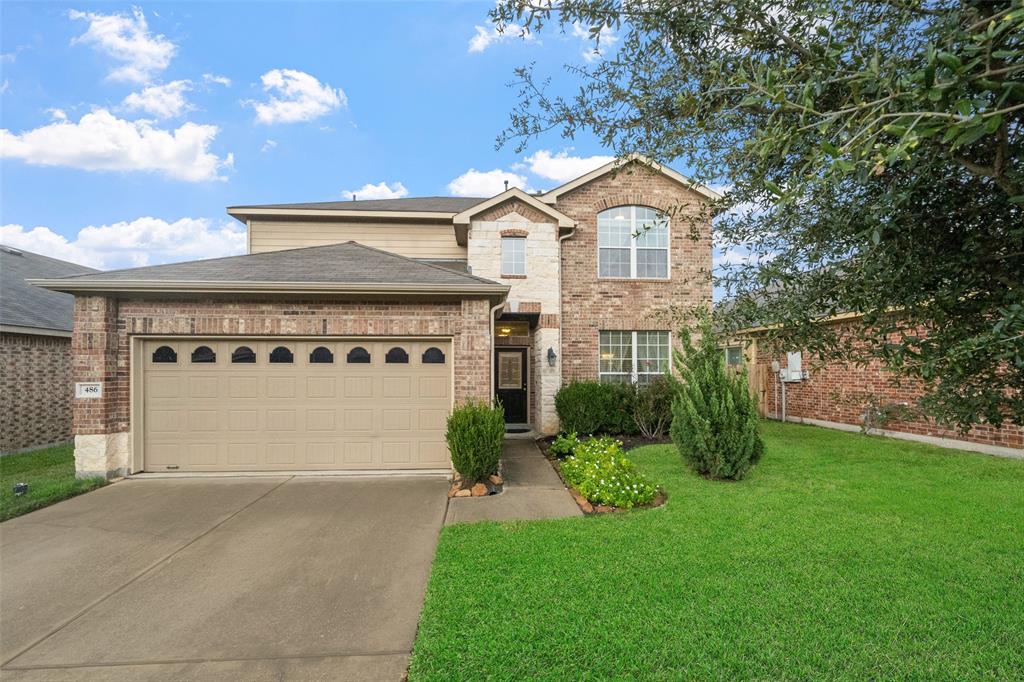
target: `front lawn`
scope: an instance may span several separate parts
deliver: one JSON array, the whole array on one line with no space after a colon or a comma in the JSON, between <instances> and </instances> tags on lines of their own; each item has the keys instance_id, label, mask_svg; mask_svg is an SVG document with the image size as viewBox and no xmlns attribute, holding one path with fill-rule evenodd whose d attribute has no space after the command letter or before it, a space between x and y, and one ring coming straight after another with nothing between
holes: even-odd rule
<instances>
[{"instance_id":1,"label":"front lawn","mask_svg":"<svg viewBox=\"0 0 1024 682\"><path fill-rule=\"evenodd\" d=\"M764 423L765 457L742 482L711 482L684 469L673 446L649 446L632 451L629 456L670 495L666 506L657 509L557 521L462 525L444 528L440 541L410 669L410 679L751 679L864 678L1024 679L1024 462L945 450L919 444L803 426Z\"/></svg>"},{"instance_id":2,"label":"front lawn","mask_svg":"<svg viewBox=\"0 0 1024 682\"><path fill-rule=\"evenodd\" d=\"M106 482L101 478L76 480L72 445L66 445L19 454L0 457L0 521L6 520L101 486ZM28 492L21 496L15 496L12 489L15 484L22 482L29 483Z\"/></svg>"}]
</instances>

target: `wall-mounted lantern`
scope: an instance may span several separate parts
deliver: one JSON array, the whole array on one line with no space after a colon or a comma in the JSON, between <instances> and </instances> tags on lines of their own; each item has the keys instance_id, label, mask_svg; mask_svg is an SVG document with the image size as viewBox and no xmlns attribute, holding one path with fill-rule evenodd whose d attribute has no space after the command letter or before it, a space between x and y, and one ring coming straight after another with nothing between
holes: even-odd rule
<instances>
[{"instance_id":1,"label":"wall-mounted lantern","mask_svg":"<svg viewBox=\"0 0 1024 682\"><path fill-rule=\"evenodd\" d=\"M556 364L557 356L553 348L549 346L547 353L547 359L550 367L554 367Z\"/></svg>"}]
</instances>

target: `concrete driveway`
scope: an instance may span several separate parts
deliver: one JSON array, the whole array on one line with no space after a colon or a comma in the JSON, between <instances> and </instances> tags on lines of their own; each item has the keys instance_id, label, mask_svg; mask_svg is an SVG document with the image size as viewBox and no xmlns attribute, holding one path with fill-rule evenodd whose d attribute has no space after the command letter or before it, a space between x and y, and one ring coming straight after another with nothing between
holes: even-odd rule
<instances>
[{"instance_id":1,"label":"concrete driveway","mask_svg":"<svg viewBox=\"0 0 1024 682\"><path fill-rule=\"evenodd\" d=\"M447 482L439 478L374 478L259 477L129 480L0 524L0 677L6 680L115 679L400 679L406 670L437 539L445 515Z\"/></svg>"}]
</instances>

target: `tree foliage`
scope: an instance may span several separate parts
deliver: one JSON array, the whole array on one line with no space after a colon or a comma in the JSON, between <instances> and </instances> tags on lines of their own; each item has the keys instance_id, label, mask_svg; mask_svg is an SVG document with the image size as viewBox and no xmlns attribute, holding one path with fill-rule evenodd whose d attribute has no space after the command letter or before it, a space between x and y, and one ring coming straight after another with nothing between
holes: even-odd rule
<instances>
[{"instance_id":1,"label":"tree foliage","mask_svg":"<svg viewBox=\"0 0 1024 682\"><path fill-rule=\"evenodd\" d=\"M716 241L728 255L715 278L734 303L722 325L733 329L768 322L778 324L767 335L781 346L854 362L879 358L900 377L921 379L928 390L922 405L932 415L965 429L980 421L1024 424L1024 0L706 0L697 4L672 0L567 0L560 2L505 0L491 14L498 26L516 24L533 33L552 28L589 27L596 42L607 29L620 33L619 49L590 65L568 67L581 84L574 94L553 93L534 66L516 70L521 100L498 144L517 140L521 147L552 130L569 137L588 129L621 155L637 151L659 161L683 161L697 180L730 188L715 221ZM850 311L864 313L857 325L817 325L820 317Z\"/></svg>"},{"instance_id":2,"label":"tree foliage","mask_svg":"<svg viewBox=\"0 0 1024 682\"><path fill-rule=\"evenodd\" d=\"M672 406L671 436L682 458L701 474L714 478L739 480L744 477L751 467L759 461L764 451L764 446L758 432L758 416L755 399L749 391L746 373L731 373L727 371L723 355L709 320L705 319L700 327L701 339L694 345L687 330L680 331L681 351L675 351L675 365L680 371L681 381Z\"/></svg>"}]
</instances>

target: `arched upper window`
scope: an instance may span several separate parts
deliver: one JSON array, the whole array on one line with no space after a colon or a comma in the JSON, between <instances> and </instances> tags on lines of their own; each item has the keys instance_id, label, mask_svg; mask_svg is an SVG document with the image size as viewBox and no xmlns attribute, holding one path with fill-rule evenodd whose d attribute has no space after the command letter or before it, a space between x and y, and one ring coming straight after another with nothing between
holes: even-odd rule
<instances>
[{"instance_id":1,"label":"arched upper window","mask_svg":"<svg viewBox=\"0 0 1024 682\"><path fill-rule=\"evenodd\" d=\"M665 214L655 209L642 206L620 206L600 212L597 217L599 255L599 277L622 278L644 278L667 279L669 259L669 221Z\"/></svg>"},{"instance_id":2,"label":"arched upper window","mask_svg":"<svg viewBox=\"0 0 1024 682\"><path fill-rule=\"evenodd\" d=\"M362 347L355 347L348 352L346 359L348 363L355 364L369 364L371 361L371 357L368 351Z\"/></svg>"},{"instance_id":3,"label":"arched upper window","mask_svg":"<svg viewBox=\"0 0 1024 682\"><path fill-rule=\"evenodd\" d=\"M157 363L177 363L177 354L173 348L165 345L157 348L153 353L152 358L152 362Z\"/></svg>"},{"instance_id":4,"label":"arched upper window","mask_svg":"<svg viewBox=\"0 0 1024 682\"><path fill-rule=\"evenodd\" d=\"M401 347L396 347L390 348L385 357L385 362L388 364L404 364L408 363L409 359L408 353Z\"/></svg>"},{"instance_id":5,"label":"arched upper window","mask_svg":"<svg viewBox=\"0 0 1024 682\"><path fill-rule=\"evenodd\" d=\"M204 345L194 349L191 355L191 363L216 363L216 353L209 347Z\"/></svg>"},{"instance_id":6,"label":"arched upper window","mask_svg":"<svg viewBox=\"0 0 1024 682\"><path fill-rule=\"evenodd\" d=\"M326 347L321 346L316 348L310 353L309 362L315 364L328 364L334 362L334 357L332 352Z\"/></svg>"},{"instance_id":7,"label":"arched upper window","mask_svg":"<svg viewBox=\"0 0 1024 682\"><path fill-rule=\"evenodd\" d=\"M279 346L272 350L269 357L269 362L274 364L289 363L293 363L293 354L291 350L284 346Z\"/></svg>"},{"instance_id":8,"label":"arched upper window","mask_svg":"<svg viewBox=\"0 0 1024 682\"><path fill-rule=\"evenodd\" d=\"M422 364L444 364L445 358L443 351L436 347L432 347L423 352L422 359Z\"/></svg>"},{"instance_id":9,"label":"arched upper window","mask_svg":"<svg viewBox=\"0 0 1024 682\"><path fill-rule=\"evenodd\" d=\"M251 364L256 362L256 354L249 346L240 346L233 351L231 359L231 363L246 363Z\"/></svg>"}]
</instances>

